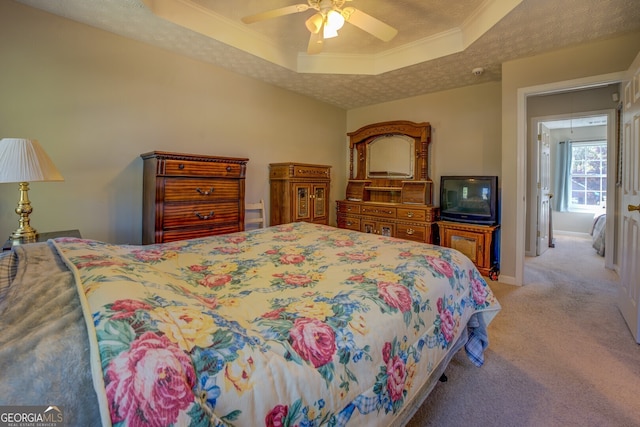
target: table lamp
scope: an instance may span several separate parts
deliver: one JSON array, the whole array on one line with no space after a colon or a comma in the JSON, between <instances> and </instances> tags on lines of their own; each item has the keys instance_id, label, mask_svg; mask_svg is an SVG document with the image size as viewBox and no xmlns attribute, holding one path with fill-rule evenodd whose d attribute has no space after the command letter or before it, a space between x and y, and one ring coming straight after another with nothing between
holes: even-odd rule
<instances>
[{"instance_id":1,"label":"table lamp","mask_svg":"<svg viewBox=\"0 0 640 427\"><path fill-rule=\"evenodd\" d=\"M30 224L29 216L32 212L31 202L28 197L29 182L40 181L63 181L64 179L47 154L36 140L16 138L2 138L0 142L0 183L19 183L20 199L15 212L20 216L18 229L10 235L14 245L22 243L36 242L37 232Z\"/></svg>"}]
</instances>

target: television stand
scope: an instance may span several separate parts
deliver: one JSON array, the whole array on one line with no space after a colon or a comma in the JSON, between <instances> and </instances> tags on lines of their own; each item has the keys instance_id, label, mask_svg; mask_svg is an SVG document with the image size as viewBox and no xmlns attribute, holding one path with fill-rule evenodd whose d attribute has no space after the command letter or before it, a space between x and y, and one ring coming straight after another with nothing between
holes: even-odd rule
<instances>
[{"instance_id":1,"label":"television stand","mask_svg":"<svg viewBox=\"0 0 640 427\"><path fill-rule=\"evenodd\" d=\"M500 225L481 225L449 221L438 221L437 224L439 228L440 245L458 250L468 257L476 266L482 275L490 277L492 280L496 280L499 273L498 268L498 263L496 259L496 250L493 250L494 234Z\"/></svg>"}]
</instances>

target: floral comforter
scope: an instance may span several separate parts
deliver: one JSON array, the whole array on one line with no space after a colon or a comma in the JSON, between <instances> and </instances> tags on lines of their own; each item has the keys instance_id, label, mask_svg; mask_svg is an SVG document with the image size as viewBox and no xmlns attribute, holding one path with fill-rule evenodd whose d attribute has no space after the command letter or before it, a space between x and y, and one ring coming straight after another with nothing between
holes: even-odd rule
<instances>
[{"instance_id":1,"label":"floral comforter","mask_svg":"<svg viewBox=\"0 0 640 427\"><path fill-rule=\"evenodd\" d=\"M305 223L296 223L254 231L150 246L125 246L80 239L59 239L54 242L58 252L74 272L92 342L93 375L104 424L136 426L209 425L255 426L388 425L445 356L474 313L482 313L484 323L489 323L500 306L473 264L456 250Z\"/></svg>"}]
</instances>

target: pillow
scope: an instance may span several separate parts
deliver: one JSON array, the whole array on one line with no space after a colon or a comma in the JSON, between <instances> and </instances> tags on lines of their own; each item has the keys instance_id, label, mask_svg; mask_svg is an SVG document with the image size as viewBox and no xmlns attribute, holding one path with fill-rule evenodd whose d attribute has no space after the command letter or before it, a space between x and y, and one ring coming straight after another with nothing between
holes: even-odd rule
<instances>
[{"instance_id":1,"label":"pillow","mask_svg":"<svg viewBox=\"0 0 640 427\"><path fill-rule=\"evenodd\" d=\"M10 286L16 275L18 263L17 262L17 257L14 251L13 250L9 251L4 251L0 253L0 307Z\"/></svg>"}]
</instances>

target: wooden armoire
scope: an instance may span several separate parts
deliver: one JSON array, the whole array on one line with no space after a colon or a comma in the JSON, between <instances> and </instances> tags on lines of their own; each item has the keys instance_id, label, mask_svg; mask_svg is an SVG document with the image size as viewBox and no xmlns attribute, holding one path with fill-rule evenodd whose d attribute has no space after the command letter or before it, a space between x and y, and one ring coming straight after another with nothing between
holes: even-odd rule
<instances>
[{"instance_id":1,"label":"wooden armoire","mask_svg":"<svg viewBox=\"0 0 640 427\"><path fill-rule=\"evenodd\" d=\"M330 172L331 166L323 165L288 162L289 163L273 163L269 165L270 185L270 225L277 225L301 221L328 225L329 217L329 208Z\"/></svg>"}]
</instances>

